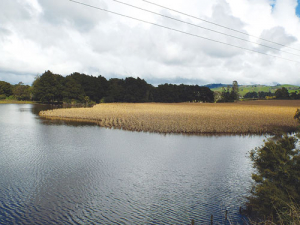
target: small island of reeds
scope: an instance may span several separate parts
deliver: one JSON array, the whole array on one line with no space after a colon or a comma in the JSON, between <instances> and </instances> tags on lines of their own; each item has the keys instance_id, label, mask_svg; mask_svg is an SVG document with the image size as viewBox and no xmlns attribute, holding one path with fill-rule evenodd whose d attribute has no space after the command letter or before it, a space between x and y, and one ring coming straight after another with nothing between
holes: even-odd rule
<instances>
[{"instance_id":1,"label":"small island of reeds","mask_svg":"<svg viewBox=\"0 0 300 225\"><path fill-rule=\"evenodd\" d=\"M212 103L119 103L110 103L98 104L91 108L80 108L58 109L40 112L40 116L50 119L56 119L93 122L102 127L122 129L132 131L156 132L161 133L211 134L221 133L236 134L255 134L274 133L277 131L285 131L290 132L295 131L298 125L293 118L298 107L300 107L300 100L266 100L262 101L249 101L233 103L222 103L218 104Z\"/></svg>"}]
</instances>

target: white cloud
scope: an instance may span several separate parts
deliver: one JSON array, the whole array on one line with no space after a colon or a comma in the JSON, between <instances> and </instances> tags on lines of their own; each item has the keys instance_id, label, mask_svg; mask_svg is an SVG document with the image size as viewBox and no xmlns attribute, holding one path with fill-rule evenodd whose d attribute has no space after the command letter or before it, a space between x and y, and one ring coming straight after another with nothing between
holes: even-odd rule
<instances>
[{"instance_id":1,"label":"white cloud","mask_svg":"<svg viewBox=\"0 0 300 225\"><path fill-rule=\"evenodd\" d=\"M256 83L265 84L270 84L274 82L300 84L299 72L300 64L266 56L165 29L76 4L66 0L55 0L51 1L37 0L1 0L0 5L0 57L0 80L16 83L20 81L30 84L36 75L40 74L49 69L56 73L66 75L76 71L96 75L101 74L108 78L115 76L122 77L130 76L141 77L154 84L161 82L181 82L197 84L216 83L230 83L234 80L244 84ZM271 0L229 0L223 1L189 0L163 1L152 0L157 3L247 33L300 49L300 19L295 15L296 0L277 0L273 8ZM222 35L157 16L128 7L109 0L87 0L82 2L113 11L207 38L253 50L271 54L300 62L300 57L286 54ZM300 54L300 52L269 43L207 23L162 9L139 0L126 0L127 3L141 7L204 27L237 36L241 38Z\"/></svg>"}]
</instances>

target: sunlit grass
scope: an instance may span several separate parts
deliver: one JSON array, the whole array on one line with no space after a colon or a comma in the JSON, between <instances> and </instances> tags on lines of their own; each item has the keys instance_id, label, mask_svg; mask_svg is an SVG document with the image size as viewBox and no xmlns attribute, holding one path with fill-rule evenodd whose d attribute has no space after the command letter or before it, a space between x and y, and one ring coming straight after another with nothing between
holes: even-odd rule
<instances>
[{"instance_id":1,"label":"sunlit grass","mask_svg":"<svg viewBox=\"0 0 300 225\"><path fill-rule=\"evenodd\" d=\"M118 103L100 104L96 105L92 108L64 109L58 109L40 112L40 116L55 119L62 119L84 121L92 121L103 127L116 128L134 131L156 132L163 133L239 133L243 134L254 133L258 134L265 133L273 133L280 130L291 131L296 129L297 123L293 118L297 108L300 108L300 101L256 101L233 103L216 104L212 103L179 103L175 104L153 103Z\"/></svg>"},{"instance_id":2,"label":"sunlit grass","mask_svg":"<svg viewBox=\"0 0 300 225\"><path fill-rule=\"evenodd\" d=\"M11 100L3 99L5 100L0 100L0 104L33 104L36 102L30 101L25 101Z\"/></svg>"}]
</instances>

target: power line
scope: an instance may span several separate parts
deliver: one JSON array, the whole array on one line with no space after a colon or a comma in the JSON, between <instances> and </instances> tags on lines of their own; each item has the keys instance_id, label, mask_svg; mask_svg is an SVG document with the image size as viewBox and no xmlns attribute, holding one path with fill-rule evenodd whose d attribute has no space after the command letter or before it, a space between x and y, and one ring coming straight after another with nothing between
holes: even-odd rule
<instances>
[{"instance_id":1,"label":"power line","mask_svg":"<svg viewBox=\"0 0 300 225\"><path fill-rule=\"evenodd\" d=\"M154 12L150 10L138 7L124 2L117 0L111 0L118 3L128 6L141 10L147 12L160 16L167 18L172 20L190 25L196 27L203 29L220 34L230 37L247 42L258 45L275 50L281 52L287 53L292 55L299 56L300 58L300 55L289 52L276 48L266 45L257 43L249 40L237 37L233 35L228 34L221 32L208 28L203 27L199 25L198 25L188 22L165 15L158 13Z\"/></svg>"},{"instance_id":2,"label":"power line","mask_svg":"<svg viewBox=\"0 0 300 225\"><path fill-rule=\"evenodd\" d=\"M276 58L278 58L289 61L293 62L300 63L299 61L297 61L281 57L265 53L258 51L245 48L219 41L208 38L198 35L190 33L172 28L168 27L158 24L146 21L133 17L129 16L119 13L115 12L105 9L101 8L91 5L80 2L73 0L69 0L69 1L74 3L92 8L103 11L120 16L127 18L128 18L152 25L166 29L174 31L191 36L207 40L218 43L233 47L261 54L269 56Z\"/></svg>"},{"instance_id":3,"label":"power line","mask_svg":"<svg viewBox=\"0 0 300 225\"><path fill-rule=\"evenodd\" d=\"M150 1L146 0L139 0L145 2L146 2L149 4L150 4L166 9L177 13L183 15L208 23L224 28L241 34L256 38L260 40L262 40L271 43L281 46L298 51L300 51L299 49L296 49L279 43L262 38L258 37L254 35L249 34L245 32L241 31L228 27L221 25L217 23L212 22L198 17L190 15L186 13L176 10L166 7Z\"/></svg>"}]
</instances>

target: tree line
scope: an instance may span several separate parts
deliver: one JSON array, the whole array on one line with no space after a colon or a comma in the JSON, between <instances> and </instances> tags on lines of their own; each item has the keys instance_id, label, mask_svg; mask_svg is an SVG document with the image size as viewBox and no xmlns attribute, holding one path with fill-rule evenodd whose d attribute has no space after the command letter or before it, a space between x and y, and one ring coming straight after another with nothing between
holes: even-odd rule
<instances>
[{"instance_id":1,"label":"tree line","mask_svg":"<svg viewBox=\"0 0 300 225\"><path fill-rule=\"evenodd\" d=\"M52 73L51 71L46 71L41 76L37 76L31 86L25 85L21 83L17 85L11 85L5 81L0 82L0 95L3 98L8 97L13 95L17 100L32 100L47 103L61 102L70 103L98 103L121 102L129 102L133 103L144 102L163 102L167 103L186 102L214 102L214 93L207 87L195 85L188 85L162 84L155 87L144 80L139 78L128 77L124 79L114 78L108 80L101 75L97 77L75 72L65 77L61 75Z\"/></svg>"},{"instance_id":2,"label":"tree line","mask_svg":"<svg viewBox=\"0 0 300 225\"><path fill-rule=\"evenodd\" d=\"M11 85L10 83L4 81L0 81L0 100L5 99L9 99L26 100L30 100L32 96L31 92L31 88L29 85L25 85L21 82L15 85Z\"/></svg>"},{"instance_id":3,"label":"tree line","mask_svg":"<svg viewBox=\"0 0 300 225\"><path fill-rule=\"evenodd\" d=\"M262 92L264 91L258 92L254 92L256 91L246 93L244 96L244 98L251 99L266 99L270 98L283 99L300 99L300 93L299 93L296 91L289 93L288 89L284 87L283 87L276 90L275 93L267 92Z\"/></svg>"},{"instance_id":4,"label":"tree line","mask_svg":"<svg viewBox=\"0 0 300 225\"><path fill-rule=\"evenodd\" d=\"M233 81L232 86L229 85L225 88L226 87L222 87L222 91L220 92L216 91L215 93L214 91L214 96L215 102L219 103L220 102L233 102L238 101L240 97L239 94L239 90L238 83L237 81Z\"/></svg>"}]
</instances>

